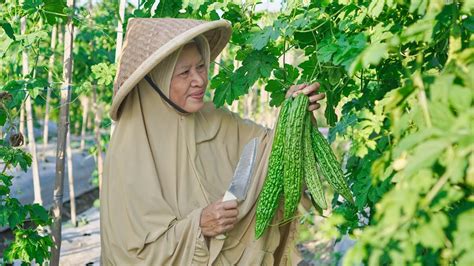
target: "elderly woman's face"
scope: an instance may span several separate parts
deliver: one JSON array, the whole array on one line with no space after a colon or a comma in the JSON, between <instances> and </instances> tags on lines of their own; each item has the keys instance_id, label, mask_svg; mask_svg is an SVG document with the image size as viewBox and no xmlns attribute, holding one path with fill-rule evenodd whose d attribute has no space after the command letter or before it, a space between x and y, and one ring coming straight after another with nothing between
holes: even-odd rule
<instances>
[{"instance_id":1,"label":"elderly woman's face","mask_svg":"<svg viewBox=\"0 0 474 266\"><path fill-rule=\"evenodd\" d=\"M173 74L170 86L170 99L180 107L190 113L199 111L204 105L203 99L208 83L208 70L206 67L204 59L199 52L198 47L194 44L187 44L182 50L178 58Z\"/></svg>"}]
</instances>

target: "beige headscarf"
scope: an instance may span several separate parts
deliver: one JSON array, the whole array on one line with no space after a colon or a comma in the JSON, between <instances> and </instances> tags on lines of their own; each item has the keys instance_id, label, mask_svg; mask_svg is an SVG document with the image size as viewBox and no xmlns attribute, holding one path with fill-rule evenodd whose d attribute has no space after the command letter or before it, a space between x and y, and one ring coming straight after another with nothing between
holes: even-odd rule
<instances>
[{"instance_id":1,"label":"beige headscarf","mask_svg":"<svg viewBox=\"0 0 474 266\"><path fill-rule=\"evenodd\" d=\"M272 226L261 239L254 240L255 204L266 174L268 156L271 149L272 131L256 124L224 109L215 109L212 103L207 103L201 111L188 114L179 113L159 96L146 81L142 80L125 100L122 113L110 142L105 163L103 184L101 194L101 215L102 265L235 265L255 265L286 264L287 260L284 253L291 238L289 226ZM239 206L238 223L225 240L211 239L208 247L199 227L200 215L203 208L222 197L230 182L244 145L256 136L260 140L253 180L246 199ZM181 48L159 64L149 75L167 96L172 75ZM205 38L199 38L195 40L209 67L209 47Z\"/></svg>"}]
</instances>

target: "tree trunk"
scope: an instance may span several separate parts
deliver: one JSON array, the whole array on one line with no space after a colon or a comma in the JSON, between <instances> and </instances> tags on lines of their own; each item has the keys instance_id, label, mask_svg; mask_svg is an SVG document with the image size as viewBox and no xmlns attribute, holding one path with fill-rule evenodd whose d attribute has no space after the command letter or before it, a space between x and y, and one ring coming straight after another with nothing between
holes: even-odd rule
<instances>
[{"instance_id":1,"label":"tree trunk","mask_svg":"<svg viewBox=\"0 0 474 266\"><path fill-rule=\"evenodd\" d=\"M66 153L67 153L68 175L69 190L70 202L70 207L71 223L75 226L77 226L76 214L75 193L74 186L73 165L71 143L70 145L71 134L70 129L67 135L67 149Z\"/></svg>"},{"instance_id":2,"label":"tree trunk","mask_svg":"<svg viewBox=\"0 0 474 266\"><path fill-rule=\"evenodd\" d=\"M122 49L123 39L123 24L125 17L125 10L127 2L126 0L120 0L119 11L119 17L117 26L116 31L117 31L116 46L115 58L115 62L118 62L119 57Z\"/></svg>"},{"instance_id":3,"label":"tree trunk","mask_svg":"<svg viewBox=\"0 0 474 266\"><path fill-rule=\"evenodd\" d=\"M26 117L28 136L28 144L30 152L32 156L32 172L34 195L34 202L42 205L41 189L39 173L39 168L37 159L36 146L34 134L33 118L32 109L31 98L29 94L26 96L25 105ZM23 49L22 54L22 73L25 78L29 73L29 63L27 51ZM26 34L26 16L21 19L21 34L24 35Z\"/></svg>"},{"instance_id":4,"label":"tree trunk","mask_svg":"<svg viewBox=\"0 0 474 266\"><path fill-rule=\"evenodd\" d=\"M52 53L51 57L49 58L48 79L48 83L46 100L45 115L44 121L43 142L43 151L45 154L47 147L48 143L48 139L49 119L50 102L51 94L51 89L53 81L53 71L55 59L55 51L57 35L57 25L54 25L52 31L51 36L51 46L50 46Z\"/></svg>"},{"instance_id":5,"label":"tree trunk","mask_svg":"<svg viewBox=\"0 0 474 266\"><path fill-rule=\"evenodd\" d=\"M86 96L82 97L81 96L81 101L83 113L82 120L81 138L80 145L80 149L83 150L85 149L85 142L86 134L87 122L89 110L89 98Z\"/></svg>"},{"instance_id":6,"label":"tree trunk","mask_svg":"<svg viewBox=\"0 0 474 266\"><path fill-rule=\"evenodd\" d=\"M93 84L93 91L94 111L95 115L94 124L94 129L95 137L97 152L97 167L99 183L99 191L101 191L102 178L103 168L103 160L102 156L101 137L100 131L101 117L101 110L100 110L98 101L97 96L97 91L96 86L97 85Z\"/></svg>"},{"instance_id":7,"label":"tree trunk","mask_svg":"<svg viewBox=\"0 0 474 266\"><path fill-rule=\"evenodd\" d=\"M25 102L25 106L27 118L28 143L30 152L32 156L32 163L31 165L32 169L32 173L34 193L34 202L42 205L41 187L40 183L39 168L34 135L33 117L31 99L29 95L28 95Z\"/></svg>"},{"instance_id":8,"label":"tree trunk","mask_svg":"<svg viewBox=\"0 0 474 266\"><path fill-rule=\"evenodd\" d=\"M73 27L72 18L68 17L65 35L64 44L63 73L63 85L61 90L60 113L60 120L58 126L57 148L56 157L56 176L52 212L53 216L52 235L54 243L51 254L51 265L55 266L59 265L61 242L61 219L63 203L63 193L64 173L65 163L66 141L69 122L69 112L70 94L72 79L72 60L73 34ZM67 0L67 5L70 9L74 9L74 0Z\"/></svg>"},{"instance_id":9,"label":"tree trunk","mask_svg":"<svg viewBox=\"0 0 474 266\"><path fill-rule=\"evenodd\" d=\"M27 137L25 133L25 108L24 103L23 103L20 108L20 119L19 123L20 123L19 127L19 131L24 138L24 143L26 143L27 139ZM22 147L24 145L23 143Z\"/></svg>"},{"instance_id":10,"label":"tree trunk","mask_svg":"<svg viewBox=\"0 0 474 266\"><path fill-rule=\"evenodd\" d=\"M125 19L125 12L126 6L128 2L127 0L120 0L119 11L119 17L117 27L116 29L117 33L116 44L115 63L117 63L119 59L121 53L123 41L123 23ZM115 121L112 120L111 122L110 135L112 135L115 128Z\"/></svg>"},{"instance_id":11,"label":"tree trunk","mask_svg":"<svg viewBox=\"0 0 474 266\"><path fill-rule=\"evenodd\" d=\"M87 119L86 130L91 131L93 130L93 119L94 119L92 115L89 115Z\"/></svg>"}]
</instances>

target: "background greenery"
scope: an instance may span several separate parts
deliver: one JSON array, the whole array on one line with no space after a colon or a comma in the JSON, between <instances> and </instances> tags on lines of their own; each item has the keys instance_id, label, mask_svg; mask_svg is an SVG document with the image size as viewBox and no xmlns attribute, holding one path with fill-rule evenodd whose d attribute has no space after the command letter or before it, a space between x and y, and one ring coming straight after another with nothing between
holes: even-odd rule
<instances>
[{"instance_id":1,"label":"background greenery","mask_svg":"<svg viewBox=\"0 0 474 266\"><path fill-rule=\"evenodd\" d=\"M357 242L344 258L344 265L365 264L427 265L446 264L474 265L474 225L474 122L474 53L472 33L474 29L474 1L436 0L388 0L360 1L353 0L285 1L278 12L258 11L258 1L199 1L140 1L138 7L128 4L125 17L176 17L212 20L227 19L234 25L231 42L210 73L211 89L207 96L218 106L223 106L272 127L276 108L280 105L289 86L296 83L318 81L328 98L318 118L319 126L329 125L329 140L342 147L349 142L350 148L338 150L356 201L355 207L335 197L332 201L331 215L323 220L322 230L330 237L340 237L347 234ZM2 98L0 111L3 139L0 155L5 165L28 167L28 155L9 144L6 137L17 131L19 108L28 92L34 100L35 118L39 120L44 114L46 87L52 87L52 119L57 121L62 65L62 46L50 50L52 25L63 27L67 14L73 15L77 33L74 42L74 81L71 111L72 133L79 133L83 121L80 97L91 97L95 85L101 111L106 114L111 104L118 5L116 1L100 1L68 10L62 1L46 0L8 1L2 0L0 7L0 91L9 93L10 97ZM44 210L34 205L21 206L7 195L12 176L2 174L0 192L0 225L10 225L19 234L38 233L22 227L27 213L41 225L47 225ZM45 237L24 243L19 236L4 255L7 261L14 258L42 260L49 242ZM27 48L33 66L29 75L21 75L21 52ZM102 147L106 147L111 119L105 114L101 123ZM52 53L56 54L53 83L47 82L48 60ZM20 35L19 18L27 16L28 32ZM317 212L311 211L302 222L310 221Z\"/></svg>"}]
</instances>

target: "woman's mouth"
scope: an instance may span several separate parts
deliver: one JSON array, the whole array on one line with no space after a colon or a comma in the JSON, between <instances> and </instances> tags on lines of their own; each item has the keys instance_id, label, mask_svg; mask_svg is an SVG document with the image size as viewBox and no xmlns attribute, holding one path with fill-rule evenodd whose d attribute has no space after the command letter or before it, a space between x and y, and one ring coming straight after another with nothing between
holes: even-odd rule
<instances>
[{"instance_id":1,"label":"woman's mouth","mask_svg":"<svg viewBox=\"0 0 474 266\"><path fill-rule=\"evenodd\" d=\"M200 100L204 97L205 91L204 90L190 94L190 98L191 97L195 99Z\"/></svg>"}]
</instances>

